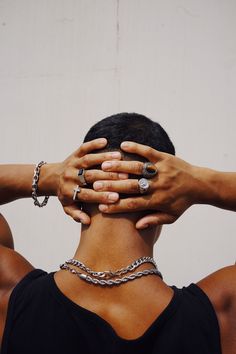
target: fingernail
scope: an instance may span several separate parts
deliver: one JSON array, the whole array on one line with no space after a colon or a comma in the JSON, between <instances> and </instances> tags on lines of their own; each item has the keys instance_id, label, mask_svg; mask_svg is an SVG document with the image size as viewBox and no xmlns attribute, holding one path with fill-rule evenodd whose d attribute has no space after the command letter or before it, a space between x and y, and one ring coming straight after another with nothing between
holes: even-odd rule
<instances>
[{"instance_id":1,"label":"fingernail","mask_svg":"<svg viewBox=\"0 0 236 354\"><path fill-rule=\"evenodd\" d=\"M112 154L111 152L111 157L114 158L120 158L121 156L120 152L113 152Z\"/></svg>"},{"instance_id":2,"label":"fingernail","mask_svg":"<svg viewBox=\"0 0 236 354\"><path fill-rule=\"evenodd\" d=\"M107 169L108 169L112 167L112 163L110 162L105 162L102 164L102 168Z\"/></svg>"},{"instance_id":3,"label":"fingernail","mask_svg":"<svg viewBox=\"0 0 236 354\"><path fill-rule=\"evenodd\" d=\"M105 138L101 138L100 139L99 138L97 142L99 142L97 143L103 145L107 142Z\"/></svg>"},{"instance_id":4,"label":"fingernail","mask_svg":"<svg viewBox=\"0 0 236 354\"><path fill-rule=\"evenodd\" d=\"M141 226L140 229L145 229L149 227L149 224L145 224Z\"/></svg>"},{"instance_id":5,"label":"fingernail","mask_svg":"<svg viewBox=\"0 0 236 354\"><path fill-rule=\"evenodd\" d=\"M99 206L99 210L102 212L104 212L108 210L108 206L103 204L100 204Z\"/></svg>"},{"instance_id":6,"label":"fingernail","mask_svg":"<svg viewBox=\"0 0 236 354\"><path fill-rule=\"evenodd\" d=\"M118 197L117 193L112 193L108 194L108 200L112 201L116 201L118 198Z\"/></svg>"},{"instance_id":7,"label":"fingernail","mask_svg":"<svg viewBox=\"0 0 236 354\"><path fill-rule=\"evenodd\" d=\"M94 184L94 186L93 186L95 190L99 190L103 188L103 182L97 182L97 180Z\"/></svg>"},{"instance_id":8,"label":"fingernail","mask_svg":"<svg viewBox=\"0 0 236 354\"><path fill-rule=\"evenodd\" d=\"M128 174L124 173L119 173L118 176L119 179L128 179Z\"/></svg>"},{"instance_id":9,"label":"fingernail","mask_svg":"<svg viewBox=\"0 0 236 354\"><path fill-rule=\"evenodd\" d=\"M122 149L124 147L125 148L131 146L131 143L129 142L122 142L121 145Z\"/></svg>"}]
</instances>

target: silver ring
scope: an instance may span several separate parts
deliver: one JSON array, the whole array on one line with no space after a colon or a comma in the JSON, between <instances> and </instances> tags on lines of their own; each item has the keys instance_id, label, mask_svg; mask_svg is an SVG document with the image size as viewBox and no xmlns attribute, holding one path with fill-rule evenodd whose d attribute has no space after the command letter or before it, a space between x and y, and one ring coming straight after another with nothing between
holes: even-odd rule
<instances>
[{"instance_id":1,"label":"silver ring","mask_svg":"<svg viewBox=\"0 0 236 354\"><path fill-rule=\"evenodd\" d=\"M158 172L158 171L155 164L154 164L150 162L145 162L143 165L142 176L145 178L151 178L155 176Z\"/></svg>"},{"instance_id":2,"label":"silver ring","mask_svg":"<svg viewBox=\"0 0 236 354\"><path fill-rule=\"evenodd\" d=\"M77 187L73 189L74 192L73 197L73 201L76 201L77 192L78 193L82 192L81 191L81 189L78 184Z\"/></svg>"},{"instance_id":3,"label":"silver ring","mask_svg":"<svg viewBox=\"0 0 236 354\"><path fill-rule=\"evenodd\" d=\"M88 185L87 184L86 180L85 179L85 169L82 168L78 170L78 175L80 183L84 186Z\"/></svg>"},{"instance_id":4,"label":"silver ring","mask_svg":"<svg viewBox=\"0 0 236 354\"><path fill-rule=\"evenodd\" d=\"M150 188L150 184L148 180L146 178L142 178L138 181L140 194L144 194L147 193L148 189Z\"/></svg>"}]
</instances>

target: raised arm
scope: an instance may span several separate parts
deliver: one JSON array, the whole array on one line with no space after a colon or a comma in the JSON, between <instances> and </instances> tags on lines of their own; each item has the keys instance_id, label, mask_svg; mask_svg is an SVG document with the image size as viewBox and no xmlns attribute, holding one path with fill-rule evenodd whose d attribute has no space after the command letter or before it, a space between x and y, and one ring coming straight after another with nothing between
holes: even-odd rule
<instances>
[{"instance_id":1,"label":"raised arm","mask_svg":"<svg viewBox=\"0 0 236 354\"><path fill-rule=\"evenodd\" d=\"M107 142L106 139L95 139L95 140L85 143L65 160L60 163L51 163L43 165L40 170L40 176L38 184L38 190L37 194L40 196L57 196L62 204L64 211L76 221L80 221L86 224L90 224L90 217L78 208L78 202L73 201L74 188L80 184L78 176L78 171L82 168L91 170L85 172L85 179L88 184L85 189L82 185L80 196L80 202L112 203L118 200L119 196L117 193L101 192L95 192L91 187L92 183L98 179L121 179L127 178L127 174L107 173L100 170L92 169L92 166L96 166L109 159L120 159L122 155L118 152L109 152L97 154L89 153L92 151L106 147ZM7 203L20 198L26 198L31 197L32 189L32 181L35 165L0 165L0 204Z\"/></svg>"},{"instance_id":2,"label":"raised arm","mask_svg":"<svg viewBox=\"0 0 236 354\"><path fill-rule=\"evenodd\" d=\"M120 193L135 194L132 198L121 199L116 203L112 205L107 205L103 204L99 206L100 210L105 213L112 213L142 210L151 210L156 211L152 214L148 215L137 222L136 228L144 228L156 224L163 224L172 223L178 219L184 212L188 208L194 204L207 204L226 209L236 211L236 172L219 172L207 168L197 167L190 164L175 156L157 151L149 147L132 142L120 145L124 151L140 155L156 165L158 172L157 176L149 180L150 184L150 188L147 194L140 196L139 192L138 179L132 179L124 181L100 181L94 183L94 189L98 191L108 190ZM109 161L102 164L103 171L124 172L137 175L141 178L143 163L138 161Z\"/></svg>"}]
</instances>

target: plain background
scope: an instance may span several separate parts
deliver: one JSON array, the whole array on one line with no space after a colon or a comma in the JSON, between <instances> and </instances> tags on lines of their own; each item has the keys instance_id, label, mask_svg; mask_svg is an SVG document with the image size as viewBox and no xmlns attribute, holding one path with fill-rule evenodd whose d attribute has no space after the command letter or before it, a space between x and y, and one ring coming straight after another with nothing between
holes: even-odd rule
<instances>
[{"instance_id":1,"label":"plain background","mask_svg":"<svg viewBox=\"0 0 236 354\"><path fill-rule=\"evenodd\" d=\"M224 171L235 171L236 87L236 2L232 0L74 0L0 0L0 106L1 128L0 133L1 163L36 163L43 160L50 162L61 161L81 144L84 135L93 123L111 114L125 111L142 113L161 123L172 139L176 147L177 155L196 165L207 166ZM198 280L215 270L236 262L235 213L208 206L193 206L175 224L164 227L162 235L155 249L155 257L167 283L182 286ZM6 216L13 230L16 249L32 262L35 266L50 271L58 269L58 265L73 254L79 240L80 226L64 214L56 198L51 198L44 209L35 208L31 199L17 201L11 204L1 206L1 212Z\"/></svg>"}]
</instances>

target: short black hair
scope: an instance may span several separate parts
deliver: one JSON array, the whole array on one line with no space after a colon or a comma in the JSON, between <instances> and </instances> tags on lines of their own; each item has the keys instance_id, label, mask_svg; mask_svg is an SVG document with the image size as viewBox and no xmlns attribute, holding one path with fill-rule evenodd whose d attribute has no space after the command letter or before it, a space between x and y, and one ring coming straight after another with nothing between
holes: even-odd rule
<instances>
[{"instance_id":1,"label":"short black hair","mask_svg":"<svg viewBox=\"0 0 236 354\"><path fill-rule=\"evenodd\" d=\"M160 124L143 115L135 113L120 113L108 117L101 120L90 128L84 139L84 142L90 141L97 138L107 138L108 143L104 150L109 151L116 150L120 150L120 144L124 141L132 141L149 146L160 151L175 155L175 150L174 146L165 130L161 126Z\"/></svg>"}]
</instances>

